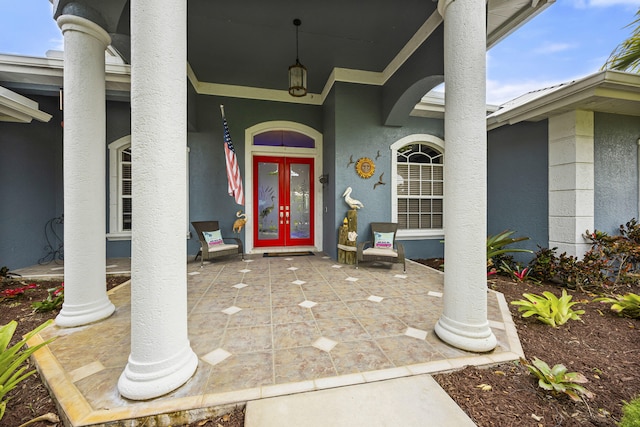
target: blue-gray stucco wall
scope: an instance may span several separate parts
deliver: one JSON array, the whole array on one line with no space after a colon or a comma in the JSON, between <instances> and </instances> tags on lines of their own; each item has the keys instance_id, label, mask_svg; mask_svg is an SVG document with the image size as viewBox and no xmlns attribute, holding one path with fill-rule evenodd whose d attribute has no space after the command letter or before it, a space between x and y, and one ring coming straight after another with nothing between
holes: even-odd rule
<instances>
[{"instance_id":1,"label":"blue-gray stucco wall","mask_svg":"<svg viewBox=\"0 0 640 427\"><path fill-rule=\"evenodd\" d=\"M594 117L594 209L594 225L596 229L614 235L619 234L619 226L634 218L638 219L638 140L640 136L640 117L596 113Z\"/></svg>"},{"instance_id":2,"label":"blue-gray stucco wall","mask_svg":"<svg viewBox=\"0 0 640 427\"><path fill-rule=\"evenodd\" d=\"M513 245L512 247L529 249L535 252L538 246L546 248L548 244L548 123L544 120L536 123L524 122L513 125L500 127L488 133L488 147L487 166L488 170L487 187L487 234L492 235L508 229L516 232L512 237L525 236L531 239ZM515 259L526 261L532 257L516 254Z\"/></svg>"},{"instance_id":3,"label":"blue-gray stucco wall","mask_svg":"<svg viewBox=\"0 0 640 427\"><path fill-rule=\"evenodd\" d=\"M336 195L336 133L335 129L336 119L336 103L335 88L334 86L325 100L323 107L324 124L323 129L323 173L327 174L329 182L323 186L323 200L324 204L323 211L323 239L324 251L335 258L337 254L337 249L333 250L337 244L337 228L335 212L337 196Z\"/></svg>"},{"instance_id":4,"label":"blue-gray stucco wall","mask_svg":"<svg viewBox=\"0 0 640 427\"><path fill-rule=\"evenodd\" d=\"M326 241L325 252L335 258L338 250L335 245L338 228L349 209L341 195L349 185L353 190L352 197L358 199L364 204L364 208L358 211L358 241L371 240L370 223L378 221L391 221L391 191L390 187L391 155L390 146L399 139L412 134L431 134L443 139L444 128L442 120L425 118L409 117L403 127L384 126L382 116L382 88L348 83L337 83L334 87L335 95L333 111L335 126L334 201L335 205L333 230L327 231L333 235L333 242ZM443 247L439 239L403 240L407 257L412 258L439 257L443 255ZM358 176L353 165L347 166L351 157L354 161L361 157L368 157L374 160L376 169L374 176L368 179L363 179ZM373 188L382 173L384 185ZM375 159L379 151L380 157Z\"/></svg>"},{"instance_id":5,"label":"blue-gray stucco wall","mask_svg":"<svg viewBox=\"0 0 640 427\"><path fill-rule=\"evenodd\" d=\"M222 120L219 106L223 104L232 140L238 158L242 177L247 177L244 168L245 148L251 141L245 141L245 129L266 121L285 120L300 123L313 128L319 132L323 132L322 117L322 107L305 105L200 95L197 100L197 119L198 129L188 133L189 158L190 204L189 209L190 221L207 220L219 220L223 235L231 235L232 226L238 210L244 211L244 207L236 204L233 198L227 194L227 180L225 164ZM193 256L197 253L199 246L197 238L192 228L192 237L188 242L188 253ZM244 240L244 232L239 236Z\"/></svg>"},{"instance_id":6,"label":"blue-gray stucco wall","mask_svg":"<svg viewBox=\"0 0 640 427\"><path fill-rule=\"evenodd\" d=\"M35 121L31 123L2 123L0 134L0 193L2 197L0 204L0 267L5 266L12 270L35 264L41 258L47 256L45 230L46 222L62 214L62 120L57 98L29 96L39 104L40 109L52 115L52 119L46 123ZM62 226L56 226L56 230L62 239ZM51 239L51 244L57 248L59 243Z\"/></svg>"}]
</instances>

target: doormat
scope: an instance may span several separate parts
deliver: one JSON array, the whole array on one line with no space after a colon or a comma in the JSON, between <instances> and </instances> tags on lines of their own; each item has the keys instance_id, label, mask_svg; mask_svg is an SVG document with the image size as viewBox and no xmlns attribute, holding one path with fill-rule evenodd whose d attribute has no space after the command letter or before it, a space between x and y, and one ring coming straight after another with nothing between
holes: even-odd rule
<instances>
[{"instance_id":1,"label":"doormat","mask_svg":"<svg viewBox=\"0 0 640 427\"><path fill-rule=\"evenodd\" d=\"M301 251L299 252L281 252L265 253L264 252L263 257L282 257L301 256L314 256L314 253L310 251Z\"/></svg>"}]
</instances>

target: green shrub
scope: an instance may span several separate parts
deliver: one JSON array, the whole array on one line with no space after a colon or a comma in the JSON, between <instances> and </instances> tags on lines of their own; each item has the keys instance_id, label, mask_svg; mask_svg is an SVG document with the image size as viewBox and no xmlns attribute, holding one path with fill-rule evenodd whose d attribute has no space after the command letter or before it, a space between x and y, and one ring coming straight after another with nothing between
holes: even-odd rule
<instances>
[{"instance_id":1,"label":"green shrub","mask_svg":"<svg viewBox=\"0 0 640 427\"><path fill-rule=\"evenodd\" d=\"M619 424L620 427L640 427L640 396L629 402L625 402L622 409L623 415L621 420Z\"/></svg>"},{"instance_id":2,"label":"green shrub","mask_svg":"<svg viewBox=\"0 0 640 427\"><path fill-rule=\"evenodd\" d=\"M31 304L34 309L34 311L45 312L54 310L59 309L62 305L64 301L64 282L59 287L53 288L48 289L48 295L46 299L40 302L35 302Z\"/></svg>"},{"instance_id":3,"label":"green shrub","mask_svg":"<svg viewBox=\"0 0 640 427\"><path fill-rule=\"evenodd\" d=\"M580 401L582 397L592 398L593 394L580 385L589 381L583 374L575 372L568 372L567 368L561 364L556 364L551 369L547 363L535 357L531 364L525 359L520 359L521 363L528 368L531 373L538 378L538 385L542 388L556 394L561 393L568 395L573 401Z\"/></svg>"},{"instance_id":4,"label":"green shrub","mask_svg":"<svg viewBox=\"0 0 640 427\"><path fill-rule=\"evenodd\" d=\"M584 237L591 242L591 247L581 259L563 253L556 256L556 248L539 248L529 265L530 271L530 276L540 280L553 282L570 289L579 289L590 292L609 294L613 292L618 292L632 283L637 283L640 277L640 226L635 218L620 227L620 236L610 236L606 233L601 231L586 231Z\"/></svg>"},{"instance_id":5,"label":"green shrub","mask_svg":"<svg viewBox=\"0 0 640 427\"><path fill-rule=\"evenodd\" d=\"M514 231L506 230L495 235L488 236L486 244L487 248L487 260L492 259L499 255L507 253L522 252L532 253L532 251L527 249L507 248L505 247L511 244L530 239L527 237L521 237L513 238L510 236L516 232Z\"/></svg>"},{"instance_id":6,"label":"green shrub","mask_svg":"<svg viewBox=\"0 0 640 427\"><path fill-rule=\"evenodd\" d=\"M7 399L6 398L7 393L17 386L23 380L35 373L35 370L24 372L27 368L22 365L30 355L43 346L48 344L51 340L39 344L35 346L23 349L27 341L41 330L53 322L53 320L49 320L28 333L23 339L11 347L7 349L17 327L17 321L12 321L6 325L0 327L0 420L3 418L6 408Z\"/></svg>"},{"instance_id":7,"label":"green shrub","mask_svg":"<svg viewBox=\"0 0 640 427\"><path fill-rule=\"evenodd\" d=\"M640 318L640 295L629 293L623 296L618 295L613 298L609 297L603 297L594 299L594 301L612 304L610 309L622 316L633 318Z\"/></svg>"},{"instance_id":8,"label":"green shrub","mask_svg":"<svg viewBox=\"0 0 640 427\"><path fill-rule=\"evenodd\" d=\"M559 298L549 291L545 291L542 296L529 293L522 294L527 300L522 300L512 301L511 304L518 306L518 311L523 312L522 317L525 318L535 315L538 320L555 328L565 323L569 320L581 320L579 315L584 314L584 310L574 310L570 308L578 302L571 302L572 296L567 294L563 288L561 297Z\"/></svg>"}]
</instances>

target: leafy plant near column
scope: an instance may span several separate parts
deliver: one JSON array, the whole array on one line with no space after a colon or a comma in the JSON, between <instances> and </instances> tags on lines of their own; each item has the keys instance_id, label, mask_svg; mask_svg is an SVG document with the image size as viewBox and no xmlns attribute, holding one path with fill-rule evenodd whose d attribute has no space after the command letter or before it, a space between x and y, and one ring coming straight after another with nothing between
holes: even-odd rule
<instances>
[{"instance_id":1,"label":"leafy plant near column","mask_svg":"<svg viewBox=\"0 0 640 427\"><path fill-rule=\"evenodd\" d=\"M640 295L629 293L623 296L621 294L614 297L603 297L594 299L593 301L611 304L610 309L621 316L633 318L640 318Z\"/></svg>"},{"instance_id":2,"label":"leafy plant near column","mask_svg":"<svg viewBox=\"0 0 640 427\"><path fill-rule=\"evenodd\" d=\"M523 312L522 317L526 318L535 315L538 320L555 328L556 327L564 324L570 320L580 320L580 315L586 312L583 310L574 310L570 308L578 302L571 302L572 296L567 294L563 288L561 298L548 291L543 292L542 296L536 294L528 293L522 294L527 300L522 300L512 301L511 304L519 306L518 311Z\"/></svg>"},{"instance_id":3,"label":"leafy plant near column","mask_svg":"<svg viewBox=\"0 0 640 427\"><path fill-rule=\"evenodd\" d=\"M25 335L23 339L8 349L8 347L17 327L17 321L12 321L0 328L0 420L3 418L6 408L7 399L6 398L7 393L13 389L22 381L31 375L35 373L35 369L25 373L26 367L21 365L35 352L42 347L50 343L53 339L44 342L32 347L24 348L28 340L54 321L49 320Z\"/></svg>"},{"instance_id":4,"label":"leafy plant near column","mask_svg":"<svg viewBox=\"0 0 640 427\"><path fill-rule=\"evenodd\" d=\"M562 393L565 394L575 401L580 401L582 397L592 398L593 394L580 384L589 382L583 374L576 372L568 372L568 370L563 364L557 364L551 367L545 362L535 357L531 363L524 359L520 359L521 363L528 368L531 373L538 378L538 385L545 390L558 394Z\"/></svg>"}]
</instances>

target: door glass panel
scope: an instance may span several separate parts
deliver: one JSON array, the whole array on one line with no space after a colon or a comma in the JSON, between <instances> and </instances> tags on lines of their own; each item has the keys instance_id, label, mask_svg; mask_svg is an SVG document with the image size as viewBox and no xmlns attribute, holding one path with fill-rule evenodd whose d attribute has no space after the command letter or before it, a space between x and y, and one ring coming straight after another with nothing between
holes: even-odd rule
<instances>
[{"instance_id":1,"label":"door glass panel","mask_svg":"<svg viewBox=\"0 0 640 427\"><path fill-rule=\"evenodd\" d=\"M289 187L290 213L290 231L289 238L294 239L306 239L310 238L310 230L311 226L310 217L311 212L310 203L310 164L300 164L290 163L290 183Z\"/></svg>"},{"instance_id":2,"label":"door glass panel","mask_svg":"<svg viewBox=\"0 0 640 427\"><path fill-rule=\"evenodd\" d=\"M258 240L268 240L279 239L278 213L279 195L279 176L278 163L268 162L259 162L258 167Z\"/></svg>"}]
</instances>

